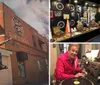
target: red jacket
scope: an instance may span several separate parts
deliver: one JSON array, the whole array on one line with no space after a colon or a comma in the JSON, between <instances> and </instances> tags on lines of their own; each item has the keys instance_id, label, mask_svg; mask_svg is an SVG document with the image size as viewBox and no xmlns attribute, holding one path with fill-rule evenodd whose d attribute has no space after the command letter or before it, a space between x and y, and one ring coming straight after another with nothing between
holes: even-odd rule
<instances>
[{"instance_id":1,"label":"red jacket","mask_svg":"<svg viewBox=\"0 0 100 85\"><path fill-rule=\"evenodd\" d=\"M82 68L78 67L78 58L76 55L75 58L74 63L72 64L68 56L68 52L65 53L60 55L57 60L55 72L55 77L57 80L61 80L67 78L73 78L75 74L74 74L76 70L78 72L82 70L80 69Z\"/></svg>"}]
</instances>

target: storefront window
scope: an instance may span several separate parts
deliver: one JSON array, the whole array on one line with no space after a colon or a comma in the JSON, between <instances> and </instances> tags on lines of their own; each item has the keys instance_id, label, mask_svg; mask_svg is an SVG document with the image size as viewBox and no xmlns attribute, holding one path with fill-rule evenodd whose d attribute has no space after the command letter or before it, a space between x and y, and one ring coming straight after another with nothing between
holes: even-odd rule
<instances>
[{"instance_id":1,"label":"storefront window","mask_svg":"<svg viewBox=\"0 0 100 85\"><path fill-rule=\"evenodd\" d=\"M20 77L26 77L25 69L24 62L20 61L19 60L18 65L20 73Z\"/></svg>"},{"instance_id":2,"label":"storefront window","mask_svg":"<svg viewBox=\"0 0 100 85\"><path fill-rule=\"evenodd\" d=\"M32 35L33 45L35 48L36 46L35 37Z\"/></svg>"},{"instance_id":3,"label":"storefront window","mask_svg":"<svg viewBox=\"0 0 100 85\"><path fill-rule=\"evenodd\" d=\"M42 44L44 44L44 42L40 40L39 39L39 44L42 49Z\"/></svg>"},{"instance_id":4,"label":"storefront window","mask_svg":"<svg viewBox=\"0 0 100 85\"><path fill-rule=\"evenodd\" d=\"M49 69L48 65L48 61L49 60L45 59L45 64L46 62L47 71Z\"/></svg>"},{"instance_id":5,"label":"storefront window","mask_svg":"<svg viewBox=\"0 0 100 85\"><path fill-rule=\"evenodd\" d=\"M40 61L37 61L38 67L41 72L41 68Z\"/></svg>"},{"instance_id":6,"label":"storefront window","mask_svg":"<svg viewBox=\"0 0 100 85\"><path fill-rule=\"evenodd\" d=\"M43 51L47 52L48 50L47 44L43 41L41 40L39 40L39 44L41 49L43 49Z\"/></svg>"}]
</instances>

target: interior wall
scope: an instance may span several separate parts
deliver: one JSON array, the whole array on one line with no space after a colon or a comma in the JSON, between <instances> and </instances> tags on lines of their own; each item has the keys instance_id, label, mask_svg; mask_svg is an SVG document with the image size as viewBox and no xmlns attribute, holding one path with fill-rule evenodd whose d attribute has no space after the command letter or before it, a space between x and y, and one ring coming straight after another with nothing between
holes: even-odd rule
<instances>
[{"instance_id":1,"label":"interior wall","mask_svg":"<svg viewBox=\"0 0 100 85\"><path fill-rule=\"evenodd\" d=\"M100 49L100 44L98 44L97 48Z\"/></svg>"},{"instance_id":2,"label":"interior wall","mask_svg":"<svg viewBox=\"0 0 100 85\"><path fill-rule=\"evenodd\" d=\"M56 64L57 56L58 58L57 48L57 44L55 45L56 44L51 44L50 47L50 76L52 76L54 72Z\"/></svg>"},{"instance_id":3,"label":"interior wall","mask_svg":"<svg viewBox=\"0 0 100 85\"><path fill-rule=\"evenodd\" d=\"M93 44L92 49L100 49L100 44Z\"/></svg>"},{"instance_id":4,"label":"interior wall","mask_svg":"<svg viewBox=\"0 0 100 85\"><path fill-rule=\"evenodd\" d=\"M88 51L94 49L100 49L100 44L83 44L82 47L82 55L83 55Z\"/></svg>"},{"instance_id":5,"label":"interior wall","mask_svg":"<svg viewBox=\"0 0 100 85\"><path fill-rule=\"evenodd\" d=\"M92 50L92 44L85 44L85 53L90 50Z\"/></svg>"}]
</instances>

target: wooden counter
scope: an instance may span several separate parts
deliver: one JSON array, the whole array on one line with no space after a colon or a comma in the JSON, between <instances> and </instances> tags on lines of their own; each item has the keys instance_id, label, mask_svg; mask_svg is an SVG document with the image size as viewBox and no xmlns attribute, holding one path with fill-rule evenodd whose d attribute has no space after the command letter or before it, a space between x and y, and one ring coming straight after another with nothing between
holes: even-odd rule
<instances>
[{"instance_id":1,"label":"wooden counter","mask_svg":"<svg viewBox=\"0 0 100 85\"><path fill-rule=\"evenodd\" d=\"M88 42L88 40L92 39L94 37L100 34L100 29L98 28L99 29L90 30L92 31L85 32L81 34L73 36L64 40L58 42Z\"/></svg>"}]
</instances>

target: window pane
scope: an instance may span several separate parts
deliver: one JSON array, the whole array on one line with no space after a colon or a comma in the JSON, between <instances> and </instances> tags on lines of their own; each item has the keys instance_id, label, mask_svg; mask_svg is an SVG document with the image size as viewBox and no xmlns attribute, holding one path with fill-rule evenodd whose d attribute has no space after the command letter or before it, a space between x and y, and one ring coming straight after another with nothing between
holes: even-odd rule
<instances>
[{"instance_id":1,"label":"window pane","mask_svg":"<svg viewBox=\"0 0 100 85\"><path fill-rule=\"evenodd\" d=\"M22 77L26 77L24 64L23 62L18 62L18 66L20 71L20 76Z\"/></svg>"},{"instance_id":2,"label":"window pane","mask_svg":"<svg viewBox=\"0 0 100 85\"><path fill-rule=\"evenodd\" d=\"M35 37L32 35L33 45L35 48L36 46Z\"/></svg>"}]
</instances>

